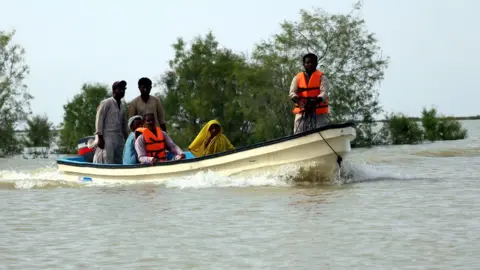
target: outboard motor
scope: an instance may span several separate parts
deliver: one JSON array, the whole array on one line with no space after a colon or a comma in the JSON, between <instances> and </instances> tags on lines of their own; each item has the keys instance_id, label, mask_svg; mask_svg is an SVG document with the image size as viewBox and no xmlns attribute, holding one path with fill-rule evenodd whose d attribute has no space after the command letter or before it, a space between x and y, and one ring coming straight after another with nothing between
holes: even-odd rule
<instances>
[{"instance_id":1,"label":"outboard motor","mask_svg":"<svg viewBox=\"0 0 480 270\"><path fill-rule=\"evenodd\" d=\"M96 147L91 148L87 147L92 144L95 140L95 136L87 136L78 140L78 155L83 157L86 162L93 162L94 152L95 154Z\"/></svg>"}]
</instances>

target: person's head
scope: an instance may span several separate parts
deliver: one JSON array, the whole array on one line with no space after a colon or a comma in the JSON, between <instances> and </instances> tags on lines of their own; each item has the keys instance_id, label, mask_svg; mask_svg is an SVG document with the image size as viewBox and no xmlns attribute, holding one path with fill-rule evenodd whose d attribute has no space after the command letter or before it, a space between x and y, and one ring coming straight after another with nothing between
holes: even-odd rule
<instances>
[{"instance_id":1,"label":"person's head","mask_svg":"<svg viewBox=\"0 0 480 270\"><path fill-rule=\"evenodd\" d=\"M131 131L135 131L138 128L142 126L143 122L143 118L141 116L137 115L136 115L132 117L128 120L128 125Z\"/></svg>"},{"instance_id":2,"label":"person's head","mask_svg":"<svg viewBox=\"0 0 480 270\"><path fill-rule=\"evenodd\" d=\"M303 64L304 68L307 73L311 73L316 70L318 63L318 58L315 54L311 53L309 53L303 56Z\"/></svg>"},{"instance_id":3,"label":"person's head","mask_svg":"<svg viewBox=\"0 0 480 270\"><path fill-rule=\"evenodd\" d=\"M113 97L117 100L121 100L125 95L125 91L127 87L126 88L127 84L126 81L122 80L123 81L117 81L112 84L112 93Z\"/></svg>"},{"instance_id":4,"label":"person's head","mask_svg":"<svg viewBox=\"0 0 480 270\"><path fill-rule=\"evenodd\" d=\"M221 127L217 124L216 123L212 124L209 128L209 130L211 137L215 137L216 136L221 132Z\"/></svg>"},{"instance_id":5,"label":"person's head","mask_svg":"<svg viewBox=\"0 0 480 270\"><path fill-rule=\"evenodd\" d=\"M143 126L146 128L153 130L155 127L155 118L153 113L145 113L143 117Z\"/></svg>"},{"instance_id":6,"label":"person's head","mask_svg":"<svg viewBox=\"0 0 480 270\"><path fill-rule=\"evenodd\" d=\"M149 96L152 88L152 82L149 78L143 77L139 79L138 83L138 87L142 96Z\"/></svg>"}]
</instances>

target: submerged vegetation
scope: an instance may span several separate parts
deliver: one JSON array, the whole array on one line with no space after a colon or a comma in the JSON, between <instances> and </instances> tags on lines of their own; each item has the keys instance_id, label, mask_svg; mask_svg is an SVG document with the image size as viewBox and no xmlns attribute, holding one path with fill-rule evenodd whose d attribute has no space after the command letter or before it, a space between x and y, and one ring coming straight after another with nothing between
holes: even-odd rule
<instances>
[{"instance_id":1,"label":"submerged vegetation","mask_svg":"<svg viewBox=\"0 0 480 270\"><path fill-rule=\"evenodd\" d=\"M156 94L161 99L165 109L169 133L181 147L186 147L205 123L212 119L219 119L233 144L237 147L289 135L293 132L293 104L288 98L290 83L296 73L302 70L302 56L308 52L317 53L321 69L330 80L330 122L355 121L358 127L357 137L352 144L357 148L383 144L415 144L427 141L464 139L467 133L456 119L437 115L436 109L424 110L421 118L413 119L401 114L388 114L379 133L372 130L377 123L373 116L385 113L379 101L378 87L388 66L389 58L383 55L374 34L366 29L365 22L360 15L361 5L357 3L349 14L332 14L318 8L312 11L300 10L300 20L282 22L280 32L268 39L254 45L251 57L220 46L213 33L198 36L189 42L180 37L173 45L174 54L167 71L161 74L158 84L161 90ZM0 148L0 152L10 154L19 152L21 142L14 137L15 126L30 119L30 101L32 97L23 81L28 73L28 67L24 62L24 50L20 45L11 43L14 33L0 32ZM110 94L107 85L102 84L82 85L80 93L64 105L64 119L60 137L62 153L75 153L77 140L94 133L95 114L98 104ZM29 122L29 145L38 144L44 145L50 141L50 133L44 131L43 126L50 125L46 117L36 117ZM42 123L42 132L33 131Z\"/></svg>"},{"instance_id":2,"label":"submerged vegetation","mask_svg":"<svg viewBox=\"0 0 480 270\"><path fill-rule=\"evenodd\" d=\"M422 113L422 117L421 119L425 133L425 138L430 141L445 140L454 140L465 139L467 136L467 130L462 127L459 121L451 117L442 116L438 116L436 108L433 108L429 110L424 109Z\"/></svg>"},{"instance_id":3,"label":"submerged vegetation","mask_svg":"<svg viewBox=\"0 0 480 270\"><path fill-rule=\"evenodd\" d=\"M424 141L455 140L465 139L467 136L467 130L463 128L458 120L452 117L439 116L435 108L428 109L424 108L422 112L422 117L418 119L408 117L400 113L387 116L383 126L379 133L383 141L387 144L416 144Z\"/></svg>"}]
</instances>

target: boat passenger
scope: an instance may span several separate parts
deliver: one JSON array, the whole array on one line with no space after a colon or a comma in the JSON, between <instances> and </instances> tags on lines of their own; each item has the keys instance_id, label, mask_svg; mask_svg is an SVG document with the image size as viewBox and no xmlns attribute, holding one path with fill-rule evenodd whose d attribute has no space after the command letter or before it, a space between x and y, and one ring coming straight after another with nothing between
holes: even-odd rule
<instances>
[{"instance_id":1,"label":"boat passenger","mask_svg":"<svg viewBox=\"0 0 480 270\"><path fill-rule=\"evenodd\" d=\"M175 156L174 160L181 159L185 159L185 153L175 144L167 133L163 131L160 127L155 125L155 118L153 113L148 113L143 116L143 127L139 128L135 130L135 147L140 163L145 164L150 164L167 161L166 150L170 151Z\"/></svg>"},{"instance_id":2,"label":"boat passenger","mask_svg":"<svg viewBox=\"0 0 480 270\"><path fill-rule=\"evenodd\" d=\"M139 115L135 115L128 120L128 125L131 131L126 141L123 154L123 165L137 164L138 162L138 158L134 143L135 139L134 131L138 128L142 126L143 122L143 118Z\"/></svg>"},{"instance_id":3,"label":"boat passenger","mask_svg":"<svg viewBox=\"0 0 480 270\"><path fill-rule=\"evenodd\" d=\"M150 95L152 87L152 82L148 77L143 77L138 80L138 88L141 94L138 96L129 103L128 112L128 117L131 117L135 115L143 115L148 112L153 113L155 118L155 125L160 127L163 131L167 132L167 129L165 119L165 112L160 99L154 96Z\"/></svg>"},{"instance_id":4,"label":"boat passenger","mask_svg":"<svg viewBox=\"0 0 480 270\"><path fill-rule=\"evenodd\" d=\"M325 74L317 69L318 62L318 58L315 54L309 53L303 56L303 64L305 71L297 74L293 79L291 83L289 95L290 99L296 104L292 112L295 114L294 129L294 134L304 132L308 129L308 124L311 124L311 128L316 128L324 126L328 124L328 118L329 108L328 99L329 83ZM307 107L311 108L311 113L308 113Z\"/></svg>"},{"instance_id":5,"label":"boat passenger","mask_svg":"<svg viewBox=\"0 0 480 270\"><path fill-rule=\"evenodd\" d=\"M205 124L204 126L192 143L190 144L189 149L195 157L199 157L213 154L229 150L236 149L230 142L227 137L223 134L221 124L216 120L212 120Z\"/></svg>"},{"instance_id":6,"label":"boat passenger","mask_svg":"<svg viewBox=\"0 0 480 270\"><path fill-rule=\"evenodd\" d=\"M95 126L96 130L95 134L98 138L98 143L96 151L102 152L103 157L103 161L94 158L94 163L123 164L122 159L124 144L127 137L128 137L127 124L125 120L125 112L120 100L124 97L127 83L123 81L113 83L112 88L112 97L106 99L101 102L97 109ZM95 156L98 156L96 152Z\"/></svg>"}]
</instances>

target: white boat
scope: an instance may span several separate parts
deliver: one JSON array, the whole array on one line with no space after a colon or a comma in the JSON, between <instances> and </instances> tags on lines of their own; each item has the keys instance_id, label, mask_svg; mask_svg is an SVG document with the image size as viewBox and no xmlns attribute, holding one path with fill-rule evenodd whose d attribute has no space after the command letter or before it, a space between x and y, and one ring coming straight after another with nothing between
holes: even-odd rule
<instances>
[{"instance_id":1,"label":"white boat","mask_svg":"<svg viewBox=\"0 0 480 270\"><path fill-rule=\"evenodd\" d=\"M61 158L57 160L59 169L67 181L120 182L128 181L141 182L163 182L169 179L191 175L201 172L212 171L224 176L228 176L257 173L268 168L276 168L287 165L309 166L314 165L318 168L328 177L336 170L338 158L345 159L345 155L351 151L351 142L356 136L356 127L354 123L346 123L329 125L302 133L293 135L224 152L197 158L193 156L190 152L186 152L186 159L168 161L152 165L142 164L129 165L107 164L97 164L85 161L82 156Z\"/></svg>"}]
</instances>

